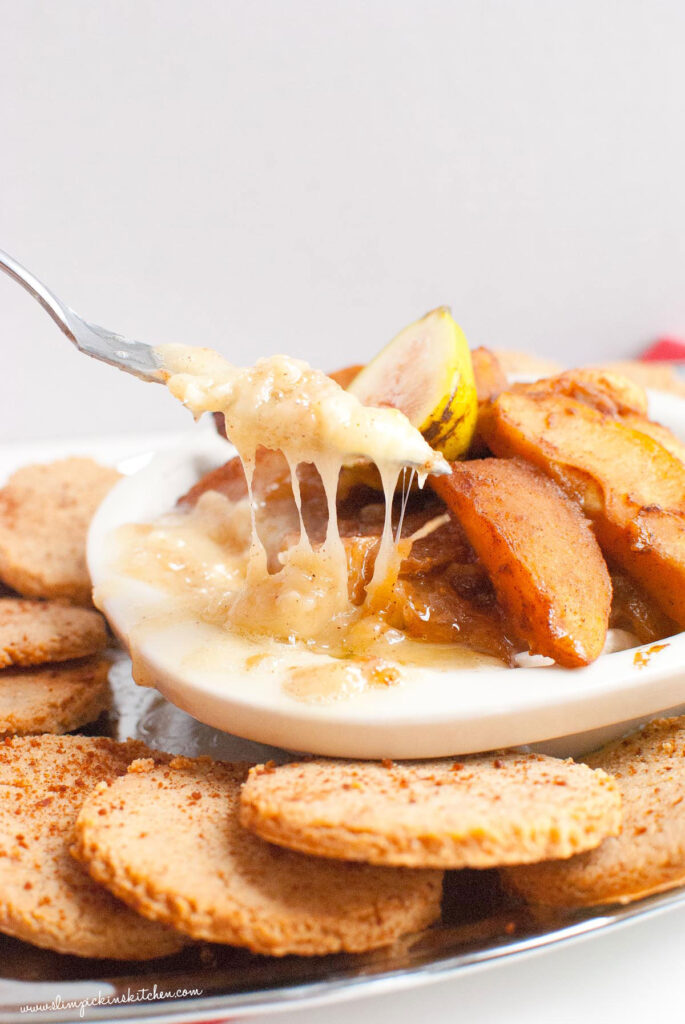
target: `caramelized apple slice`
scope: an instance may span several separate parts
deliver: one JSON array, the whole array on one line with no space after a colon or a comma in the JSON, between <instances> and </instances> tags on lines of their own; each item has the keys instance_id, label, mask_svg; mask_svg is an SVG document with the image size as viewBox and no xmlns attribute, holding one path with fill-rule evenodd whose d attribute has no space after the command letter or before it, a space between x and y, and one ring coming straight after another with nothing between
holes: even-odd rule
<instances>
[{"instance_id":1,"label":"caramelized apple slice","mask_svg":"<svg viewBox=\"0 0 685 1024\"><path fill-rule=\"evenodd\" d=\"M505 391L491 406L482 426L489 445L500 456L521 456L547 473L575 499L592 520L599 543L613 561L640 582L665 613L685 628L685 466L664 446L643 430L636 430L621 419L612 417L586 404L562 395L533 395Z\"/></svg>"},{"instance_id":2,"label":"caramelized apple slice","mask_svg":"<svg viewBox=\"0 0 685 1024\"><path fill-rule=\"evenodd\" d=\"M659 423L632 414L622 416L622 422L627 426L651 437L669 451L676 459L685 464L685 444L668 428Z\"/></svg>"},{"instance_id":3,"label":"caramelized apple slice","mask_svg":"<svg viewBox=\"0 0 685 1024\"><path fill-rule=\"evenodd\" d=\"M502 610L497 603L490 581L481 566L456 563L446 572L442 571L423 576L413 576L399 579L395 588L395 605L401 620L398 624L413 638L433 643L461 643L469 648L491 656L511 665L515 648L507 636L507 625Z\"/></svg>"},{"instance_id":4,"label":"caramelized apple slice","mask_svg":"<svg viewBox=\"0 0 685 1024\"><path fill-rule=\"evenodd\" d=\"M471 355L477 394L479 404L493 399L501 392L507 388L508 383L507 378L497 357L491 350L481 346L472 350Z\"/></svg>"},{"instance_id":5,"label":"caramelized apple slice","mask_svg":"<svg viewBox=\"0 0 685 1024\"><path fill-rule=\"evenodd\" d=\"M534 396L561 395L572 398L594 407L600 411L613 416L633 415L646 417L648 404L646 391L634 381L620 374L594 367L573 369L554 376L545 378L529 383L514 384L509 390Z\"/></svg>"},{"instance_id":6,"label":"caramelized apple slice","mask_svg":"<svg viewBox=\"0 0 685 1024\"><path fill-rule=\"evenodd\" d=\"M627 575L614 569L611 573L613 596L610 626L628 631L636 635L641 644L653 643L672 635L678 631L678 626L658 608L652 598Z\"/></svg>"},{"instance_id":7,"label":"caramelized apple slice","mask_svg":"<svg viewBox=\"0 0 685 1024\"><path fill-rule=\"evenodd\" d=\"M491 458L452 465L452 475L430 482L460 522L472 546L488 572L498 598L520 640L528 644L531 652L549 656L561 665L571 668L588 664L601 653L606 637L611 601L611 586L607 568L589 525L579 511L550 479L522 461Z\"/></svg>"},{"instance_id":8,"label":"caramelized apple slice","mask_svg":"<svg viewBox=\"0 0 685 1024\"><path fill-rule=\"evenodd\" d=\"M364 364L353 364L327 374L343 388L347 388L364 368Z\"/></svg>"},{"instance_id":9,"label":"caramelized apple slice","mask_svg":"<svg viewBox=\"0 0 685 1024\"><path fill-rule=\"evenodd\" d=\"M468 455L469 458L480 458L490 454L479 428L481 415L491 401L508 386L507 378L497 357L492 351L484 347L479 347L472 350L471 355L477 394L478 406L478 415L475 429Z\"/></svg>"},{"instance_id":10,"label":"caramelized apple slice","mask_svg":"<svg viewBox=\"0 0 685 1024\"><path fill-rule=\"evenodd\" d=\"M530 383L515 384L508 388L501 388L490 396L493 401L504 389L537 397L560 395L575 399L593 407L600 412L621 420L626 426L652 437L681 461L685 463L685 444L665 426L648 419L648 399L644 388L635 381L621 374L596 367L589 367L567 371L554 377L546 378Z\"/></svg>"}]
</instances>

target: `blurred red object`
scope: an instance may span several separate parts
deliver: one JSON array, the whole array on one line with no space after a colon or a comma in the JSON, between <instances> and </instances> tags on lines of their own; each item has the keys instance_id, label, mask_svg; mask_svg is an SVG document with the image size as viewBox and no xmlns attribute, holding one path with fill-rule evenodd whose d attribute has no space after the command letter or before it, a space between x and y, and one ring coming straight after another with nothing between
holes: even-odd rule
<instances>
[{"instance_id":1,"label":"blurred red object","mask_svg":"<svg viewBox=\"0 0 685 1024\"><path fill-rule=\"evenodd\" d=\"M685 341L670 337L663 337L648 348L640 358L645 361L685 361Z\"/></svg>"}]
</instances>

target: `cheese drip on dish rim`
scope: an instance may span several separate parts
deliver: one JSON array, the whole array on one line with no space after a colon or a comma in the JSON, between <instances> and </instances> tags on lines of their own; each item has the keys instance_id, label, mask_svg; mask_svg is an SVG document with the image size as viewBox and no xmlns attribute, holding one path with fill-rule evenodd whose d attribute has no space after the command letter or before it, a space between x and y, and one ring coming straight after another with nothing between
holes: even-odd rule
<instances>
[{"instance_id":1,"label":"cheese drip on dish rim","mask_svg":"<svg viewBox=\"0 0 685 1024\"><path fill-rule=\"evenodd\" d=\"M449 467L442 455L432 449L399 409L366 407L325 374L283 354L261 359L249 368L237 368L211 349L166 344L156 349L167 375L167 387L197 417L208 411L224 415L227 436L235 447L246 474L251 516L251 536L242 585L233 593L226 609L228 627L244 634L266 634L291 642L344 635L363 612L348 601L347 559L337 524L336 495L341 465L357 458L372 460L380 472L385 498L385 521L372 579L367 588L367 611L377 603L378 594L397 570L398 550L392 534L392 501L400 475L408 468L416 472L421 487L427 475L449 473ZM299 520L299 541L280 554L281 569L274 573L268 571L266 550L258 536L252 488L257 452L260 447L281 451L288 463ZM313 549L302 518L297 465L311 462L320 474L328 506L328 526L324 543Z\"/></svg>"}]
</instances>

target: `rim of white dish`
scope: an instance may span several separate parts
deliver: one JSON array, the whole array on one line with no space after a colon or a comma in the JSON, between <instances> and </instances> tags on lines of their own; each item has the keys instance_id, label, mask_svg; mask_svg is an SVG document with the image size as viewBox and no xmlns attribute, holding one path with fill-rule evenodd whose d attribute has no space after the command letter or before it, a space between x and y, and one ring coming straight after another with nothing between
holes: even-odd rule
<instances>
[{"instance_id":1,"label":"rim of white dish","mask_svg":"<svg viewBox=\"0 0 685 1024\"><path fill-rule=\"evenodd\" d=\"M140 643L136 656L164 697L207 724L262 743L323 755L366 758L446 756L527 744L543 744L554 753L580 753L624 731L634 723L654 714L679 710L685 701L685 632L663 640L653 652L648 645L602 656L585 669L564 669L557 666L508 669L482 667L438 672L429 684L379 688L327 705L301 703L283 692L280 685L245 685L245 677L232 678L230 665L223 670L190 671L181 664L189 636L174 626ZM119 482L100 507L92 523L88 541L88 564L95 586L112 592L103 599L103 610L125 646L132 628L153 609L160 592L145 584L119 576L115 589L110 586L114 574L107 557L107 536L125 522L146 521L171 508L179 496L205 472L227 460L234 450L211 430L201 426L192 430L174 450L151 457L145 466ZM685 400L655 392L650 393L650 413L685 439ZM648 654L644 666L635 658L636 650Z\"/></svg>"}]
</instances>

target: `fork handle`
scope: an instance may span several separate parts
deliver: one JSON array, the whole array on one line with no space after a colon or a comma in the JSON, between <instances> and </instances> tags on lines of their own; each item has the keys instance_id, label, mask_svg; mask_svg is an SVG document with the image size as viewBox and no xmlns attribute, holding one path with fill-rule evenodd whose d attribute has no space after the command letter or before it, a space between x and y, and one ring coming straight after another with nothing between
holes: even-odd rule
<instances>
[{"instance_id":1,"label":"fork handle","mask_svg":"<svg viewBox=\"0 0 685 1024\"><path fill-rule=\"evenodd\" d=\"M127 339L113 332L86 321L64 304L37 278L10 255L0 249L0 268L34 297L49 314L62 331L82 353L132 374L145 381L163 383L166 379L160 359L153 347L141 342Z\"/></svg>"},{"instance_id":2,"label":"fork handle","mask_svg":"<svg viewBox=\"0 0 685 1024\"><path fill-rule=\"evenodd\" d=\"M72 342L77 345L77 340L68 322L69 311L46 286L9 254L0 249L0 268L32 295L43 307Z\"/></svg>"}]
</instances>

